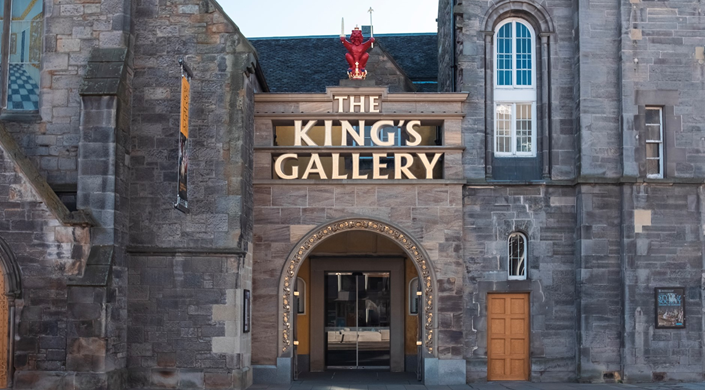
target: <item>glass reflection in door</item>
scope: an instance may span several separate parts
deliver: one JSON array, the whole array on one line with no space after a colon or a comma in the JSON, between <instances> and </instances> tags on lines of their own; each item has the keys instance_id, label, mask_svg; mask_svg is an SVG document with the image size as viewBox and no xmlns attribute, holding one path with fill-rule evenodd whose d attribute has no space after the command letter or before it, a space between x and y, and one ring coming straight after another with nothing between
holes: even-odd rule
<instances>
[{"instance_id":1,"label":"glass reflection in door","mask_svg":"<svg viewBox=\"0 0 705 390\"><path fill-rule=\"evenodd\" d=\"M327 272L325 276L325 305L326 367L331 368L368 369L388 369L390 365L390 324L391 320L390 301L390 272Z\"/></svg>"}]
</instances>

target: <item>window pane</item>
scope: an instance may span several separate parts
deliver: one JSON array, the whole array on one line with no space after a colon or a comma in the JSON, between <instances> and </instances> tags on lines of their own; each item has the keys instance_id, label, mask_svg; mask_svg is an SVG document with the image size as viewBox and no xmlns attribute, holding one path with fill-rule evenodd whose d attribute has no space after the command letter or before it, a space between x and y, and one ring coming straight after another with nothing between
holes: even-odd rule
<instances>
[{"instance_id":1,"label":"window pane","mask_svg":"<svg viewBox=\"0 0 705 390\"><path fill-rule=\"evenodd\" d=\"M496 152L505 153L511 152L511 112L512 106L507 104L498 104L496 107L496 132L495 136L496 140Z\"/></svg>"},{"instance_id":2,"label":"window pane","mask_svg":"<svg viewBox=\"0 0 705 390\"><path fill-rule=\"evenodd\" d=\"M529 29L523 24L516 22L516 53L517 85L531 85L532 74L531 73L532 64L531 57L532 50L531 45L531 34Z\"/></svg>"},{"instance_id":3,"label":"window pane","mask_svg":"<svg viewBox=\"0 0 705 390\"><path fill-rule=\"evenodd\" d=\"M409 310L410 314L418 314L418 300L417 291L419 291L419 287L418 278L411 279L409 290Z\"/></svg>"},{"instance_id":4,"label":"window pane","mask_svg":"<svg viewBox=\"0 0 705 390\"><path fill-rule=\"evenodd\" d=\"M43 1L23 0L13 0L9 60L8 101L7 105L9 110L38 110L38 105L40 60L42 49L43 24L42 19Z\"/></svg>"},{"instance_id":5,"label":"window pane","mask_svg":"<svg viewBox=\"0 0 705 390\"><path fill-rule=\"evenodd\" d=\"M0 0L0 36L2 35L1 31L4 31L4 6L5 1L4 0ZM2 39L0 39L0 53L5 41ZM10 42L12 48L13 42ZM1 69L1 63L0 65L0 71Z\"/></svg>"},{"instance_id":6,"label":"window pane","mask_svg":"<svg viewBox=\"0 0 705 390\"><path fill-rule=\"evenodd\" d=\"M507 23L498 30L497 37L497 85L512 85L512 36L511 23Z\"/></svg>"},{"instance_id":7,"label":"window pane","mask_svg":"<svg viewBox=\"0 0 705 390\"><path fill-rule=\"evenodd\" d=\"M532 131L531 104L516 104L516 113L517 117L516 122L516 152L532 152L532 137L533 139Z\"/></svg>"},{"instance_id":8,"label":"window pane","mask_svg":"<svg viewBox=\"0 0 705 390\"><path fill-rule=\"evenodd\" d=\"M520 233L513 233L509 238L509 276L526 276L526 244L524 235Z\"/></svg>"},{"instance_id":9,"label":"window pane","mask_svg":"<svg viewBox=\"0 0 705 390\"><path fill-rule=\"evenodd\" d=\"M301 314L305 313L306 293L305 283L302 278L297 278L295 291L299 292L298 302L297 313Z\"/></svg>"},{"instance_id":10,"label":"window pane","mask_svg":"<svg viewBox=\"0 0 705 390\"><path fill-rule=\"evenodd\" d=\"M646 126L647 132L647 140L652 141L661 141L661 130L659 125L648 125Z\"/></svg>"},{"instance_id":11,"label":"window pane","mask_svg":"<svg viewBox=\"0 0 705 390\"><path fill-rule=\"evenodd\" d=\"M660 176L661 172L660 171L660 160L658 159L647 159L646 164L647 162L647 175L652 176Z\"/></svg>"},{"instance_id":12,"label":"window pane","mask_svg":"<svg viewBox=\"0 0 705 390\"><path fill-rule=\"evenodd\" d=\"M660 158L659 151L660 144L654 143L647 143L646 146L646 154L647 158Z\"/></svg>"},{"instance_id":13,"label":"window pane","mask_svg":"<svg viewBox=\"0 0 705 390\"><path fill-rule=\"evenodd\" d=\"M660 125L660 114L661 110L659 109L646 109L645 112L645 122L647 125L651 124L655 124Z\"/></svg>"}]
</instances>

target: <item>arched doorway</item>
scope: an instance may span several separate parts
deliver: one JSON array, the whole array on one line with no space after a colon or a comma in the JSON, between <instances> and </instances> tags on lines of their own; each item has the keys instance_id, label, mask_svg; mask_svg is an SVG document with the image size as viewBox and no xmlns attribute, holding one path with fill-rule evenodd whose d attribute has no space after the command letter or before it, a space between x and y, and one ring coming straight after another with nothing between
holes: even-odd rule
<instances>
[{"instance_id":1,"label":"arched doorway","mask_svg":"<svg viewBox=\"0 0 705 390\"><path fill-rule=\"evenodd\" d=\"M14 347L12 341L14 337L15 301L20 298L21 288L21 282L19 269L15 257L8 244L0 237L0 388L8 388L12 387L12 382Z\"/></svg>"},{"instance_id":2,"label":"arched doorway","mask_svg":"<svg viewBox=\"0 0 705 390\"><path fill-rule=\"evenodd\" d=\"M418 241L401 228L388 222L369 218L347 218L326 223L312 230L301 239L287 257L280 279L279 287L278 354L279 358L291 358L293 354L293 326L294 318L297 314L293 307L295 286L300 267L318 246L331 237L344 233L356 231L363 231L380 235L397 245L415 267L420 283L421 298L418 310L420 319L421 339L421 356L425 358L436 356L436 339L434 334L436 327L435 305L436 277L428 256Z\"/></svg>"}]
</instances>

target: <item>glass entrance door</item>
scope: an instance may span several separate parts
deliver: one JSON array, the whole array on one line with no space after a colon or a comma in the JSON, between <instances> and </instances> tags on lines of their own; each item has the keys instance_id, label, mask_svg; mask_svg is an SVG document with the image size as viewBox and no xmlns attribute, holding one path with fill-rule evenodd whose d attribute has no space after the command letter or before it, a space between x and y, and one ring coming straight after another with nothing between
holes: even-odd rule
<instances>
[{"instance_id":1,"label":"glass entrance door","mask_svg":"<svg viewBox=\"0 0 705 390\"><path fill-rule=\"evenodd\" d=\"M325 351L326 367L330 369L390 369L390 324L391 320L390 299L390 272L325 272Z\"/></svg>"}]
</instances>

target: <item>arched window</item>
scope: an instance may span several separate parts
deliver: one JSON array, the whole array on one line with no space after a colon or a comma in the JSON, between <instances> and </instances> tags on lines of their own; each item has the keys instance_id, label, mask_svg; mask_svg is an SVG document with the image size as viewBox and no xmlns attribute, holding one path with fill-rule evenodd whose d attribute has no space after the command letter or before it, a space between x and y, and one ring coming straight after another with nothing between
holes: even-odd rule
<instances>
[{"instance_id":1,"label":"arched window","mask_svg":"<svg viewBox=\"0 0 705 390\"><path fill-rule=\"evenodd\" d=\"M419 281L418 277L414 277L416 278L411 279L409 283L408 296L408 301L409 299L408 306L410 315L418 315L418 308L420 297L416 292L420 292L419 285Z\"/></svg>"},{"instance_id":2,"label":"arched window","mask_svg":"<svg viewBox=\"0 0 705 390\"><path fill-rule=\"evenodd\" d=\"M494 36L495 48L494 90L495 126L494 152L496 157L535 157L537 133L536 128L536 82L535 35L531 26L521 19L511 18L502 22L496 27Z\"/></svg>"},{"instance_id":3,"label":"arched window","mask_svg":"<svg viewBox=\"0 0 705 390\"><path fill-rule=\"evenodd\" d=\"M10 44L6 49L4 46L0 58L0 69L7 72L0 72L2 79L0 86L2 93L0 104L10 110L38 110L41 58L42 53L43 23L43 1L31 0L6 0L0 2L0 16L3 26L9 24L9 30L4 30L0 34L2 38L2 45Z\"/></svg>"},{"instance_id":4,"label":"arched window","mask_svg":"<svg viewBox=\"0 0 705 390\"><path fill-rule=\"evenodd\" d=\"M298 302L297 313L302 315L306 313L306 285L305 281L301 278L297 277L295 289L295 292L298 293Z\"/></svg>"},{"instance_id":5,"label":"arched window","mask_svg":"<svg viewBox=\"0 0 705 390\"><path fill-rule=\"evenodd\" d=\"M510 280L522 280L526 279L527 252L528 246L526 237L523 233L515 232L510 235L508 241L508 274Z\"/></svg>"}]
</instances>

